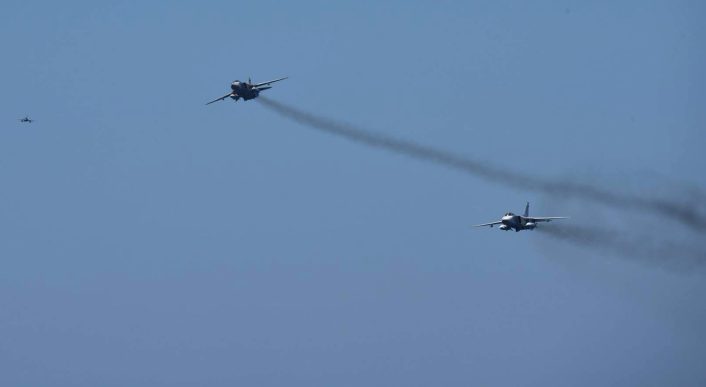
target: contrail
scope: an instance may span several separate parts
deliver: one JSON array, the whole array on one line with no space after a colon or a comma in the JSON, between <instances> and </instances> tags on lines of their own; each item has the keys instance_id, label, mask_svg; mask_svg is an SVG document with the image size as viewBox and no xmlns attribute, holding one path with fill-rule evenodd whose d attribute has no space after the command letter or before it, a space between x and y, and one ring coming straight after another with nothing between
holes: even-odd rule
<instances>
[{"instance_id":1,"label":"contrail","mask_svg":"<svg viewBox=\"0 0 706 387\"><path fill-rule=\"evenodd\" d=\"M257 99L265 106L285 117L307 126L363 144L459 170L480 178L515 188L534 191L556 196L573 196L616 208L637 210L672 219L692 229L706 230L706 216L697 212L691 207L677 203L658 199L651 199L608 191L591 185L564 181L554 181L515 172L508 169L483 163L442 150L437 149L406 140L395 138L372 132L297 109L291 106L261 96Z\"/></svg>"}]
</instances>

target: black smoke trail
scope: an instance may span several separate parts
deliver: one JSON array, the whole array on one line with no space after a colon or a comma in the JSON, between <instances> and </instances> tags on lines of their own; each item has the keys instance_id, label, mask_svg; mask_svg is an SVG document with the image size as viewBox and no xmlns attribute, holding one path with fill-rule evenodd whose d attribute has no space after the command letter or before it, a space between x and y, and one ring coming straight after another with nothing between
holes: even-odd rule
<instances>
[{"instance_id":1,"label":"black smoke trail","mask_svg":"<svg viewBox=\"0 0 706 387\"><path fill-rule=\"evenodd\" d=\"M363 144L456 169L487 180L524 190L530 190L554 196L569 196L583 199L620 209L629 209L643 211L674 220L692 229L706 230L706 215L698 213L690 206L675 202L622 194L591 185L562 180L554 181L515 172L508 169L476 161L465 157L410 141L386 136L309 113L264 97L258 99L267 107L285 117L307 126Z\"/></svg>"},{"instance_id":2,"label":"black smoke trail","mask_svg":"<svg viewBox=\"0 0 706 387\"><path fill-rule=\"evenodd\" d=\"M546 225L534 229L551 238L576 245L619 255L637 262L648 263L665 268L689 271L700 265L706 264L706 250L701 246L694 245L688 241L672 241L662 239L660 235L651 234L639 235L633 230L613 230L603 227L583 225L565 224L561 225Z\"/></svg>"}]
</instances>

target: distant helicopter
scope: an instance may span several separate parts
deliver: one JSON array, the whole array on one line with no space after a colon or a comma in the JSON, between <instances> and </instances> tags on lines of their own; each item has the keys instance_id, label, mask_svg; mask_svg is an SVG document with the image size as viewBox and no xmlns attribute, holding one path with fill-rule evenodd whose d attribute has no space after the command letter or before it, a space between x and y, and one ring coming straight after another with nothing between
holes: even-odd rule
<instances>
[{"instance_id":1,"label":"distant helicopter","mask_svg":"<svg viewBox=\"0 0 706 387\"><path fill-rule=\"evenodd\" d=\"M28 116L25 116L25 117L18 120L19 121L25 123L31 123L35 120L30 119Z\"/></svg>"},{"instance_id":2,"label":"distant helicopter","mask_svg":"<svg viewBox=\"0 0 706 387\"><path fill-rule=\"evenodd\" d=\"M252 99L257 98L260 92L271 88L270 84L286 79L288 78L286 77L281 78L265 82L253 84L249 78L247 83L236 80L231 84L232 91L224 96L209 102L206 105L223 100L229 97L236 101L237 101L241 98L246 101Z\"/></svg>"}]
</instances>

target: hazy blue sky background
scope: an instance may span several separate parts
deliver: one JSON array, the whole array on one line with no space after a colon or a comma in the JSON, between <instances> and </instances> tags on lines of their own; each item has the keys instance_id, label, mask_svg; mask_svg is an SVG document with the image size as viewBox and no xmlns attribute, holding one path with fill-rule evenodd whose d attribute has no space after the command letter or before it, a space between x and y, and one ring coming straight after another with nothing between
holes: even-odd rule
<instances>
[{"instance_id":1,"label":"hazy blue sky background","mask_svg":"<svg viewBox=\"0 0 706 387\"><path fill-rule=\"evenodd\" d=\"M525 199L533 202L533 215L571 215L573 223L594 222L593 216L625 219L616 230L652 229L658 225L633 222L612 210L501 187L443 168L355 144L302 127L277 116L256 101L202 105L224 94L233 79L291 77L265 93L271 98L364 127L543 176L579 178L640 195L681 193L681 182L705 189L706 100L705 5L701 1L536 2L400 1L115 2L4 1L0 9L0 81L0 385L7 386L213 386L568 385L701 386L706 384L706 270L673 270L546 239L538 232L504 233L494 229L470 229L468 225L493 220L508 210L521 212ZM666 224L666 238L702 238L677 224ZM15 121L26 114L37 120L29 126Z\"/></svg>"}]
</instances>

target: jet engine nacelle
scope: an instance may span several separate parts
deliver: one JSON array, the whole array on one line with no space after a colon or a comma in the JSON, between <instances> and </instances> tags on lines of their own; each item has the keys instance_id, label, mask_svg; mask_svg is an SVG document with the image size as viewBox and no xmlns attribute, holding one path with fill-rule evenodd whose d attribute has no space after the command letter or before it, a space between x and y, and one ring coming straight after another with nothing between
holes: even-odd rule
<instances>
[{"instance_id":1,"label":"jet engine nacelle","mask_svg":"<svg viewBox=\"0 0 706 387\"><path fill-rule=\"evenodd\" d=\"M525 224L525 228L530 229L534 229L536 227L536 223L532 222L529 222Z\"/></svg>"},{"instance_id":2,"label":"jet engine nacelle","mask_svg":"<svg viewBox=\"0 0 706 387\"><path fill-rule=\"evenodd\" d=\"M506 225L502 224L504 225L500 225L499 228L501 230L507 231L510 227Z\"/></svg>"}]
</instances>

